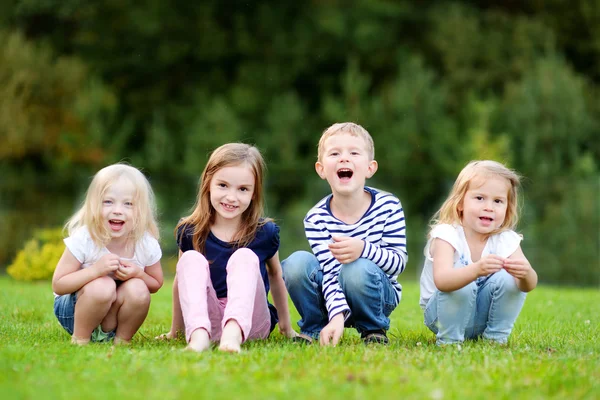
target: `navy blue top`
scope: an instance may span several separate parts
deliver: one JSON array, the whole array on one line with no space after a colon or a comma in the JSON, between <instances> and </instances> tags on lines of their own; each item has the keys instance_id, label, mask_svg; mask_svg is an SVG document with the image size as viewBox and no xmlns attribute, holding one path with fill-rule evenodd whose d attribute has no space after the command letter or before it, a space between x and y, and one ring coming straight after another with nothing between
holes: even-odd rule
<instances>
[{"instance_id":1,"label":"navy blue top","mask_svg":"<svg viewBox=\"0 0 600 400\"><path fill-rule=\"evenodd\" d=\"M205 244L205 250L204 255L209 263L210 276L212 284L218 298L227 298L227 285L226 280L227 274L226 267L230 257L237 248L230 243L220 240L210 231ZM272 258L278 250L280 241L279 236L279 228L274 222L268 222L258 228L254 240L246 246L258 256L260 271L267 295L270 289L266 266L266 261ZM179 249L183 252L194 250L193 241L193 226L187 225L179 227L177 234L177 242ZM268 303L271 314L271 329L272 331L278 320L275 307Z\"/></svg>"}]
</instances>

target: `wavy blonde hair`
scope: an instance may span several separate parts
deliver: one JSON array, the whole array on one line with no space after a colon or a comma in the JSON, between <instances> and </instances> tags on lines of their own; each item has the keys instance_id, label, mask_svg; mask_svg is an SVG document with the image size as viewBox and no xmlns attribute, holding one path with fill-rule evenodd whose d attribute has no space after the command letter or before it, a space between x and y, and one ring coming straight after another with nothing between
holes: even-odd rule
<instances>
[{"instance_id":1,"label":"wavy blonde hair","mask_svg":"<svg viewBox=\"0 0 600 400\"><path fill-rule=\"evenodd\" d=\"M520 177L515 171L508 168L499 162L488 160L470 161L463 169L458 176L448 197L433 217L431 221L430 228L431 229L440 224L462 224L463 213L458 209L464 200L465 194L469 189L472 182L477 179L486 179L492 177L496 177L503 178L509 181L510 185L507 198L507 208L505 218L501 226L487 235L488 237L503 231L511 229L515 229L518 221L518 195L520 184Z\"/></svg>"},{"instance_id":2,"label":"wavy blonde hair","mask_svg":"<svg viewBox=\"0 0 600 400\"><path fill-rule=\"evenodd\" d=\"M154 193L150 184L144 174L134 167L123 163L118 163L106 167L97 172L87 190L84 202L79 210L65 223L65 228L71 236L78 228L86 226L95 244L101 247L106 246L111 240L110 232L103 220L102 215L103 198L112 184L123 178L128 180L134 188L133 209L133 228L129 235L130 242L133 246L141 239L145 232L148 232L157 239L159 239L159 232L157 222L157 213Z\"/></svg>"},{"instance_id":3,"label":"wavy blonde hair","mask_svg":"<svg viewBox=\"0 0 600 400\"><path fill-rule=\"evenodd\" d=\"M272 219L263 218L264 208L263 201L263 183L265 167L264 159L256 147L241 143L229 143L219 147L212 152L200 178L199 189L196 202L190 215L180 220L175 229L176 240L181 238L177 237L180 228L184 226L194 227L192 240L194 249L200 253L204 253L206 240L209 234L211 225L215 223L216 211L210 201L210 184L216 172L223 168L233 166L248 166L251 170L255 180L253 197L249 206L242 215L240 226L232 241L236 247L245 247L254 239L257 229ZM184 235L184 229L179 234Z\"/></svg>"},{"instance_id":4,"label":"wavy blonde hair","mask_svg":"<svg viewBox=\"0 0 600 400\"><path fill-rule=\"evenodd\" d=\"M356 137L362 138L365 142L366 148L370 161L374 160L374 142L368 131L360 125L352 122L347 122L343 123L336 123L327 128L322 134L318 144L318 161L322 161L324 150L325 141L329 138L337 134L346 133Z\"/></svg>"}]
</instances>

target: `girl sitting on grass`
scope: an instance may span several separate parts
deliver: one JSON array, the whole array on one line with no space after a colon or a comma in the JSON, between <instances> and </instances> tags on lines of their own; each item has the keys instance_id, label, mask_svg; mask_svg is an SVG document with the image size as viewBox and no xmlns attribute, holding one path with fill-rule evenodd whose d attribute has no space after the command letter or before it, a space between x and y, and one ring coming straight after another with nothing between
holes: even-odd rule
<instances>
[{"instance_id":1,"label":"girl sitting on grass","mask_svg":"<svg viewBox=\"0 0 600 400\"><path fill-rule=\"evenodd\" d=\"M158 240L159 234L156 221L156 210L153 192L149 183L143 174L134 167L122 164L115 164L104 168L95 175L88 189L83 206L66 224L70 236L64 240L66 248L56 268L52 281L52 288L55 293L54 312L63 328L72 336L72 343L83 345L91 341L108 341L114 339L114 344L128 344L146 318L150 303L150 293L156 293L163 284L163 276L160 260L162 255Z\"/></svg>"},{"instance_id":2,"label":"girl sitting on grass","mask_svg":"<svg viewBox=\"0 0 600 400\"><path fill-rule=\"evenodd\" d=\"M264 161L256 147L238 143L231 143L219 147L212 153L202 174L196 203L192 214L182 219L176 227L176 239L180 250L173 290L173 316L170 332L160 336L164 338L173 338L185 326L185 336L190 350L200 352L208 349L211 341L220 343L219 350L229 352L239 352L241 344L247 340L267 338L278 321L281 333L288 337L296 336L291 326L287 300L287 293L282 277L282 272L278 254L279 242L279 228L272 220L263 217L263 179ZM266 300L271 287L276 310Z\"/></svg>"},{"instance_id":3,"label":"girl sitting on grass","mask_svg":"<svg viewBox=\"0 0 600 400\"><path fill-rule=\"evenodd\" d=\"M420 282L421 302L426 326L437 335L437 344L452 344L479 337L499 343L506 343L524 303L526 294L537 286L537 275L520 248L522 237L513 231L518 217L517 213L519 178L515 172L495 161L472 161L460 173L449 196L434 217L428 241L424 251L426 259Z\"/></svg>"}]
</instances>

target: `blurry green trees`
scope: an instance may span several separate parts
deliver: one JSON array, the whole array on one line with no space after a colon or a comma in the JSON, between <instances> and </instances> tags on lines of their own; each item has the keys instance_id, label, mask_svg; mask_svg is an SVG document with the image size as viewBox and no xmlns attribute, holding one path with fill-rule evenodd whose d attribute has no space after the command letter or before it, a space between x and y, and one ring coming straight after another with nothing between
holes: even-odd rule
<instances>
[{"instance_id":1,"label":"blurry green trees","mask_svg":"<svg viewBox=\"0 0 600 400\"><path fill-rule=\"evenodd\" d=\"M159 198L165 255L176 253L171 229L193 204L199 175L211 150L228 141L257 143L268 163L267 210L282 226L282 258L297 248L307 248L301 224L305 211L328 192L328 186L315 175L313 166L320 132L334 121L353 120L365 126L373 135L380 168L370 184L397 194L404 204L409 232L410 273L418 274L428 221L443 199L459 171L469 159L492 158L507 163L524 175L524 211L520 229L525 235L524 249L544 282L600 284L600 142L597 138L600 125L600 36L600 1L550 2L491 2L443 1L427 6L415 1L395 2L382 0L340 1L302 3L276 2L149 0L142 5L131 1L31 0L7 2L0 20L0 212L0 265L6 265L36 227L61 224L75 207L94 172L103 165L124 159L145 170Z\"/></svg>"}]
</instances>

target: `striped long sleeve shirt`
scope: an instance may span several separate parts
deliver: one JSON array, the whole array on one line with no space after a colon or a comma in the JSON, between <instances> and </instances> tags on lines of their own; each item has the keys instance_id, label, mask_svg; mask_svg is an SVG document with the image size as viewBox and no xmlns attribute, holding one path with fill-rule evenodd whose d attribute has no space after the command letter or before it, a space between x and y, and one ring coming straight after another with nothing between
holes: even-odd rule
<instances>
[{"instance_id":1,"label":"striped long sleeve shirt","mask_svg":"<svg viewBox=\"0 0 600 400\"><path fill-rule=\"evenodd\" d=\"M394 195L371 188L365 186L365 191L371 194L372 199L370 207L360 220L350 225L339 220L332 215L330 207L331 195L323 199L308 212L304 220L305 233L313 252L317 258L323 271L323 293L330 320L340 312L349 312L350 310L338 281L339 272L342 266L334 257L328 247L334 236L342 236L355 237L365 241L364 249L360 257L368 259L377 264L390 280L396 292L397 301L399 301L402 288L397 281L397 276L404 271L408 257L406 243L406 230L404 214L400 201Z\"/></svg>"}]
</instances>

